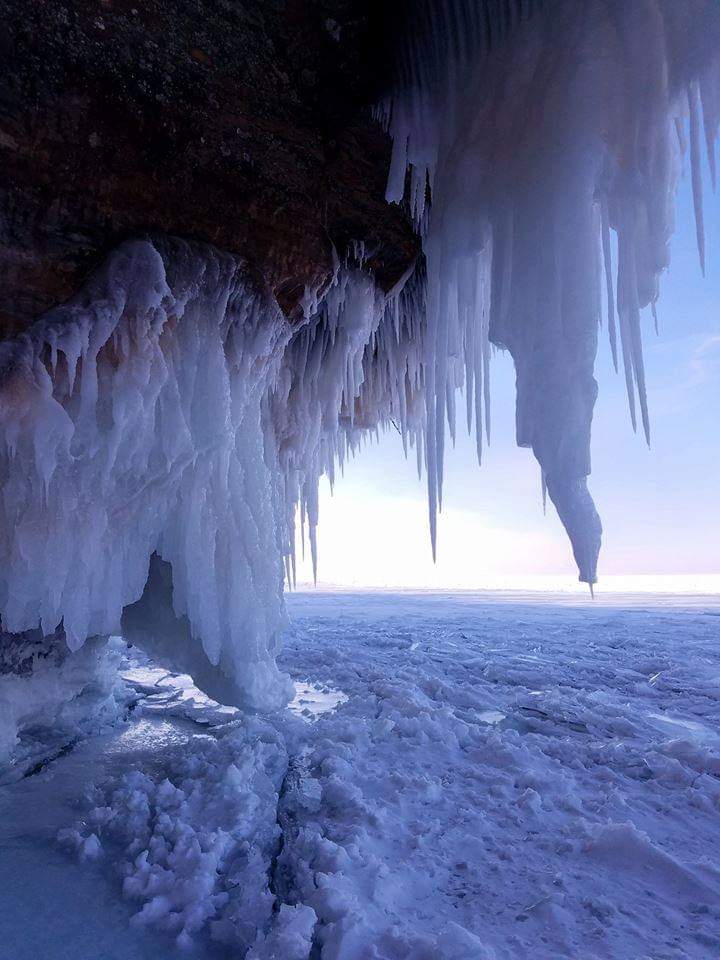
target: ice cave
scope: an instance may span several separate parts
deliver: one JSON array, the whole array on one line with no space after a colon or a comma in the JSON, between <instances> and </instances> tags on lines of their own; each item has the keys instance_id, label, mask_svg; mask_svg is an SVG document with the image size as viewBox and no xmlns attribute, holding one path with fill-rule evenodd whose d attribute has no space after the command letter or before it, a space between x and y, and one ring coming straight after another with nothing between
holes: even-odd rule
<instances>
[{"instance_id":1,"label":"ice cave","mask_svg":"<svg viewBox=\"0 0 720 960\"><path fill-rule=\"evenodd\" d=\"M580 840L543 821L543 786L565 762L563 737L596 728L559 700L564 679L554 675L555 714L531 678L510 730L505 705L487 699L480 745L463 727L475 707L468 687L464 711L428 705L467 653L444 652L456 665L416 683L412 704L397 691L405 657L382 666L362 640L357 655L388 698L359 734L357 713L323 713L326 732L308 746L303 721L284 719L312 665L340 664L320 696L353 704L352 656L336 651L318 601L297 599L288 616L286 594L296 584L298 549L317 567L322 478L342 487L342 471L371 437L397 432L426 487L427 552L435 556L442 525L444 470L457 435L471 434L480 471L493 425L493 362L505 352L515 367L515 443L532 451L543 496L562 522L581 584L603 586L602 499L590 495L593 408L606 385L595 360L606 337L637 444L652 443L654 397L646 382L643 342L655 334L664 278L672 274L678 190L687 181L699 268L713 270L708 235L715 229L716 145L720 128L720 5L714 0L414 0L388 5L350 0L52 0L3 0L5 78L0 86L1 218L0 374L0 790L34 782L147 711L148 734L179 755L173 775L159 776L140 748L109 786L94 782L90 808L52 827L55 853L79 872L77 911L90 910L92 875L113 861L133 916L109 921L112 879L98 892L97 953L75 932L24 936L0 917L6 960L64 956L55 938L69 936L79 960L184 955L255 960L519 960L526 957L708 958L720 950L720 878L710 859L690 866L657 844L651 826L624 819L587 826ZM467 796L435 785L429 772L455 751L482 766L490 798L512 780L531 836L559 830L545 859L548 889L513 914L518 932L490 933L445 904L425 877L443 871L443 890L479 868L481 827L444 850L455 871L417 852L407 904L392 865L392 817L370 811L372 750L392 770L391 730L423 740L413 767L397 772L397 795L415 784L404 815L419 824L425 804L466 812ZM596 692L595 707L612 733L595 733L582 770L622 743L632 784L703 781L692 810L720 811L720 665L710 641L715 621L694 611L687 642L708 668L669 684L712 699L716 730L693 741L687 727L662 741L655 763L632 746L630 694ZM552 859L575 842L618 882L586 890L587 928L559 900ZM645 863L627 890L655 875L690 911L623 925L621 863ZM528 724L546 724L551 713L561 733L543 768L520 742ZM522 610L485 615L509 645L497 662L520 664ZM643 633L628 660L664 677L656 644ZM567 810L592 806L594 784L568 792ZM305 604L315 617L302 661L297 633ZM356 823L352 836L320 818L324 805ZM599 606L571 629L609 631ZM182 725L207 726L197 749ZM23 807L9 792L6 812Z\"/></svg>"}]
</instances>

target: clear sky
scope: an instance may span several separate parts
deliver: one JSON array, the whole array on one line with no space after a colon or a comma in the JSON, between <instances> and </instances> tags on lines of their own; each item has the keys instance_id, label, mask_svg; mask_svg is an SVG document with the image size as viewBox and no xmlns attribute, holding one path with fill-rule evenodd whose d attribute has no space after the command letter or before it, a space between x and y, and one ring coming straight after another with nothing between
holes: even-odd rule
<instances>
[{"instance_id":1,"label":"clear sky","mask_svg":"<svg viewBox=\"0 0 720 960\"><path fill-rule=\"evenodd\" d=\"M596 369L600 392L593 423L593 471L589 484L603 521L604 533L599 567L600 585L623 575L689 575L720 574L720 241L720 197L713 195L705 177L705 212L707 243L707 277L702 279L697 253L688 171L680 186L670 271L661 279L658 338L648 311L643 328L652 435L651 449L631 428L622 376L614 373L604 327ZM473 442L461 433L455 449L446 450L445 508L439 522L437 565L433 565L430 552L424 482L418 482L414 461L405 461L397 433L389 433L354 459L338 481L333 497L323 480L320 505L318 581L347 586L431 588L471 588L569 583L576 574L569 543L551 504L542 516L539 469L531 453L514 445L514 372L509 355L497 353L492 364L492 444L478 469ZM309 562L299 563L299 581L312 580Z\"/></svg>"}]
</instances>

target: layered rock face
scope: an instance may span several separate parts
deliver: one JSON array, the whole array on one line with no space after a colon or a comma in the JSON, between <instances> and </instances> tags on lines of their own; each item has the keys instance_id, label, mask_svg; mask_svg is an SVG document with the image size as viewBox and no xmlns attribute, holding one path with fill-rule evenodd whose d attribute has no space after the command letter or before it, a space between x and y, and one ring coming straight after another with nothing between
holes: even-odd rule
<instances>
[{"instance_id":1,"label":"layered rock face","mask_svg":"<svg viewBox=\"0 0 720 960\"><path fill-rule=\"evenodd\" d=\"M406 214L383 200L391 141L369 114L384 82L387 45L392 41L385 14L381 25L379 5L358 0L99 0L0 0L2 75L0 96L0 335L17 332L46 310L71 297L112 247L144 233L165 233L205 242L241 257L262 275L287 315L295 315L305 288L327 281L335 253L343 257L351 241L364 241L369 265L385 289L395 283L417 256L419 244Z\"/></svg>"}]
</instances>

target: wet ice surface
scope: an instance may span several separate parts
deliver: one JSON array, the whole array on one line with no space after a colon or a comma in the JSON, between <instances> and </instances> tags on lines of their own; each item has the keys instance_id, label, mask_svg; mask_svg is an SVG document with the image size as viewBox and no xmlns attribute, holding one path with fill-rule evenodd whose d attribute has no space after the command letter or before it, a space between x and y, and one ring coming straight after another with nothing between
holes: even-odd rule
<instances>
[{"instance_id":1,"label":"wet ice surface","mask_svg":"<svg viewBox=\"0 0 720 960\"><path fill-rule=\"evenodd\" d=\"M244 716L204 698L188 680L136 660L122 668L138 702L128 721L103 737L86 740L37 775L0 790L0 950L13 960L87 960L179 957L177 940L192 957L304 960L555 960L560 956L586 960L706 960L720 952L720 622L714 600L627 606L490 602L486 596L294 595L288 602L295 626L281 659L297 683L292 709L270 717Z\"/></svg>"},{"instance_id":2,"label":"wet ice surface","mask_svg":"<svg viewBox=\"0 0 720 960\"><path fill-rule=\"evenodd\" d=\"M289 709L295 714L309 720L315 719L323 714L331 711L349 698L344 693L327 685L323 686L305 682L295 681L295 696L289 705Z\"/></svg>"},{"instance_id":3,"label":"wet ice surface","mask_svg":"<svg viewBox=\"0 0 720 960\"><path fill-rule=\"evenodd\" d=\"M217 725L236 718L239 712L235 707L218 704L198 689L188 675L173 673L155 665L139 651L133 650L128 652L129 662L120 675L136 693L144 714L159 714L165 717L183 717L201 724Z\"/></svg>"},{"instance_id":4,"label":"wet ice surface","mask_svg":"<svg viewBox=\"0 0 720 960\"><path fill-rule=\"evenodd\" d=\"M133 650L129 655L133 660L122 672L121 676L136 692L142 700L142 712L186 717L196 722L215 725L240 717L240 712L237 708L218 704L198 689L189 675L172 673L155 665L139 651ZM344 693L329 686L296 680L294 684L295 695L288 705L288 709L296 716L308 720L312 720L332 710L348 699Z\"/></svg>"}]
</instances>

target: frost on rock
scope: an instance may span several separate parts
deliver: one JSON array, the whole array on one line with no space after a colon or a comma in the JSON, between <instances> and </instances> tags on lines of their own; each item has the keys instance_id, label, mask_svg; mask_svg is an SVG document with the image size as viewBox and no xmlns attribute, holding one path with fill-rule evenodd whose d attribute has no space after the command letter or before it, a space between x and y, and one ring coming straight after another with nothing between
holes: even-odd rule
<instances>
[{"instance_id":1,"label":"frost on rock","mask_svg":"<svg viewBox=\"0 0 720 960\"><path fill-rule=\"evenodd\" d=\"M617 322L633 427L638 403L645 436L650 437L639 311L657 300L659 274L667 266L681 134L689 118L690 156L700 258L704 261L700 149L702 123L714 180L714 146L720 119L720 77L717 54L718 11L713 4L668 0L587 0L486 0L425 0L417 5L398 63L397 89L382 108L395 143L387 199L409 202L423 233L427 267L427 324L425 358L428 481L432 538L442 493L445 422L455 430L454 389L464 381L480 449L489 342L512 352L517 374L517 442L532 449L541 467L544 482L571 540L581 580L594 583L602 528L586 483L590 470L590 429L597 388L593 373L601 299L600 249L604 254L610 340L615 358ZM610 229L617 237L616 277L611 265Z\"/></svg>"}]
</instances>

